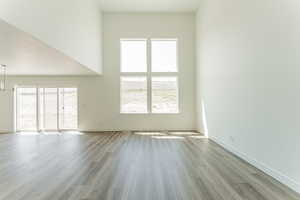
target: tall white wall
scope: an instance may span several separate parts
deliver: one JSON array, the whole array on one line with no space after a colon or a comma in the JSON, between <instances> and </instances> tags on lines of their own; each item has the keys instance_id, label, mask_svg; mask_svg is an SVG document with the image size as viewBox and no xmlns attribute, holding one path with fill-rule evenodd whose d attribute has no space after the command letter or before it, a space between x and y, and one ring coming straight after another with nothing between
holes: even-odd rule
<instances>
[{"instance_id":1,"label":"tall white wall","mask_svg":"<svg viewBox=\"0 0 300 200\"><path fill-rule=\"evenodd\" d=\"M10 24L30 34L51 47L56 49L69 56L81 64L98 73L102 73L102 58L101 45L102 41L101 12L97 0L52 0L48 1L32 0L0 0L0 18Z\"/></svg>"},{"instance_id":2,"label":"tall white wall","mask_svg":"<svg viewBox=\"0 0 300 200\"><path fill-rule=\"evenodd\" d=\"M198 127L202 128L201 104L202 99L205 105L208 133L211 138L294 189L300 193L300 144L300 127L299 118L300 108L299 104L300 100L300 36L300 2L296 0L254 0L250 1L230 0L205 0L197 16L198 58L198 82L197 93L199 94L197 102L198 106Z\"/></svg>"},{"instance_id":3,"label":"tall white wall","mask_svg":"<svg viewBox=\"0 0 300 200\"><path fill-rule=\"evenodd\" d=\"M14 99L13 92L0 92L0 133L4 132L8 132L11 131L14 126Z\"/></svg>"},{"instance_id":4,"label":"tall white wall","mask_svg":"<svg viewBox=\"0 0 300 200\"><path fill-rule=\"evenodd\" d=\"M26 85L57 86L66 87L77 86L79 94L79 129L85 131L118 130L195 130L195 92L194 88L195 82L194 78L195 68L195 14L104 14L104 76L86 77L20 77L16 76L8 78L10 88L16 85ZM120 38L127 38L130 37L153 37L157 38L168 37L179 39L179 64L180 72L179 76L180 90L180 114L120 114L120 51L119 42ZM6 128L9 132L13 130L13 118L10 113L13 113L13 105L6 101L0 105L1 109L5 109L5 111L0 110L0 121L6 120L10 127Z\"/></svg>"}]
</instances>

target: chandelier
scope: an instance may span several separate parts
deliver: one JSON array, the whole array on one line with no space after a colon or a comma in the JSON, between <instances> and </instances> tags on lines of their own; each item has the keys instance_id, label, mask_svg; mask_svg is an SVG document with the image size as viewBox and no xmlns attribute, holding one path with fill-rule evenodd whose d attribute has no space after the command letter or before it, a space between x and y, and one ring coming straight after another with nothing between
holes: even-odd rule
<instances>
[{"instance_id":1,"label":"chandelier","mask_svg":"<svg viewBox=\"0 0 300 200\"><path fill-rule=\"evenodd\" d=\"M7 79L6 70L7 66L3 64L0 64L0 91L5 91L6 89L6 77Z\"/></svg>"}]
</instances>

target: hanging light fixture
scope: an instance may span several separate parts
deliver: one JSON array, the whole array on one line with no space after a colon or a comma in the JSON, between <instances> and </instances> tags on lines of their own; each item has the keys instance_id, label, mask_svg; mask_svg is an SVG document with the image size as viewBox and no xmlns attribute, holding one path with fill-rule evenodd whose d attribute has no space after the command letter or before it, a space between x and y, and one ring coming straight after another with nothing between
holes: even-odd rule
<instances>
[{"instance_id":1,"label":"hanging light fixture","mask_svg":"<svg viewBox=\"0 0 300 200\"><path fill-rule=\"evenodd\" d=\"M0 64L0 91L5 91L6 89L6 70L7 66L3 64Z\"/></svg>"}]
</instances>

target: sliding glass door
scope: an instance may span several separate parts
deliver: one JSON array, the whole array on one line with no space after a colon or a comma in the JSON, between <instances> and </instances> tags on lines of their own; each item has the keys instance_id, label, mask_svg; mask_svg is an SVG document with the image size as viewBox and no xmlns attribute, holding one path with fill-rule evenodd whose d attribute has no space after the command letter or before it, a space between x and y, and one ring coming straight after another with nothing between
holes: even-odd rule
<instances>
[{"instance_id":1,"label":"sliding glass door","mask_svg":"<svg viewBox=\"0 0 300 200\"><path fill-rule=\"evenodd\" d=\"M58 130L58 89L56 88L39 88L39 107L40 129L42 130L46 130L50 131L53 130Z\"/></svg>"},{"instance_id":2,"label":"sliding glass door","mask_svg":"<svg viewBox=\"0 0 300 200\"><path fill-rule=\"evenodd\" d=\"M77 88L59 88L59 121L60 129L67 130L72 130L77 129L78 118L77 113Z\"/></svg>"},{"instance_id":3,"label":"sliding glass door","mask_svg":"<svg viewBox=\"0 0 300 200\"><path fill-rule=\"evenodd\" d=\"M17 88L16 92L17 96L16 111L17 109L17 127L19 130L28 131L34 131L38 130L37 126L38 126L37 106L37 89L35 88Z\"/></svg>"},{"instance_id":4,"label":"sliding glass door","mask_svg":"<svg viewBox=\"0 0 300 200\"><path fill-rule=\"evenodd\" d=\"M44 131L71 130L77 130L77 120L78 116L77 107L77 88L17 88L16 98L17 106L17 131L33 131L37 130Z\"/></svg>"}]
</instances>

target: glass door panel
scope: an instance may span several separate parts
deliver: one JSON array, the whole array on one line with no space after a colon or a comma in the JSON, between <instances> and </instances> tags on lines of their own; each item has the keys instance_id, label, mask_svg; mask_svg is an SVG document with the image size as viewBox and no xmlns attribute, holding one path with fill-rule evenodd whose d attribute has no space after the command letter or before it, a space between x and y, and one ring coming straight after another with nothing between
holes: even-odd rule
<instances>
[{"instance_id":1,"label":"glass door panel","mask_svg":"<svg viewBox=\"0 0 300 200\"><path fill-rule=\"evenodd\" d=\"M44 116L45 111L44 106L45 108L44 103L45 105L44 96L44 88L39 88L38 91L39 91L38 98L39 96L38 101L39 101L38 104L38 109L39 117L38 115L39 123L39 130L44 130L45 119Z\"/></svg>"},{"instance_id":2,"label":"glass door panel","mask_svg":"<svg viewBox=\"0 0 300 200\"><path fill-rule=\"evenodd\" d=\"M17 88L16 96L17 114L17 130L22 131L35 131L39 130L44 131L69 130L76 130L78 127L78 105L77 88Z\"/></svg>"},{"instance_id":3,"label":"glass door panel","mask_svg":"<svg viewBox=\"0 0 300 200\"><path fill-rule=\"evenodd\" d=\"M35 88L17 88L17 130L28 131L33 131L37 130L37 89Z\"/></svg>"},{"instance_id":4,"label":"glass door panel","mask_svg":"<svg viewBox=\"0 0 300 200\"><path fill-rule=\"evenodd\" d=\"M78 110L77 105L77 88L59 88L59 123L60 129L69 130L73 130L77 129L77 124L78 120L77 111Z\"/></svg>"},{"instance_id":5,"label":"glass door panel","mask_svg":"<svg viewBox=\"0 0 300 200\"><path fill-rule=\"evenodd\" d=\"M43 129L46 130L57 130L58 128L58 89L56 88L44 88L43 92L43 96L42 101L43 99L43 105L40 109L43 113L43 125L44 125Z\"/></svg>"}]
</instances>

